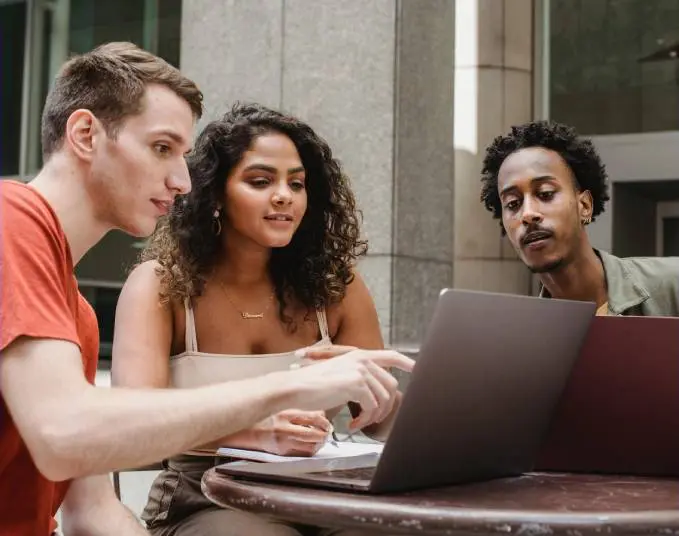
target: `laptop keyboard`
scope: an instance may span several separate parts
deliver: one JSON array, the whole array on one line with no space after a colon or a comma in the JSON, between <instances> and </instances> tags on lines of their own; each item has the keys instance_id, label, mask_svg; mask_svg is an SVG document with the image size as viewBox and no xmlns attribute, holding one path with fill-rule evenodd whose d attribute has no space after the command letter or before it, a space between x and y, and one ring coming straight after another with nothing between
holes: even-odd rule
<instances>
[{"instance_id":1,"label":"laptop keyboard","mask_svg":"<svg viewBox=\"0 0 679 536\"><path fill-rule=\"evenodd\" d=\"M375 467L360 467L360 468L325 471L312 472L308 474L327 477L356 480L371 480L375 471Z\"/></svg>"}]
</instances>

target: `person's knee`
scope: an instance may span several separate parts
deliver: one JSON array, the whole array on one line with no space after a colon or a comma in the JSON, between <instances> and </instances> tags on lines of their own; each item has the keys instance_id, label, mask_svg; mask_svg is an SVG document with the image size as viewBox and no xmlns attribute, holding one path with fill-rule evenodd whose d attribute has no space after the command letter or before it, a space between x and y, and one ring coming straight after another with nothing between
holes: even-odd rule
<instances>
[{"instance_id":1,"label":"person's knee","mask_svg":"<svg viewBox=\"0 0 679 536\"><path fill-rule=\"evenodd\" d=\"M300 532L293 527L281 521L277 521L269 518L235 510L219 509L215 508L198 512L184 520L169 536L250 536L254 535L261 536L301 536Z\"/></svg>"}]
</instances>

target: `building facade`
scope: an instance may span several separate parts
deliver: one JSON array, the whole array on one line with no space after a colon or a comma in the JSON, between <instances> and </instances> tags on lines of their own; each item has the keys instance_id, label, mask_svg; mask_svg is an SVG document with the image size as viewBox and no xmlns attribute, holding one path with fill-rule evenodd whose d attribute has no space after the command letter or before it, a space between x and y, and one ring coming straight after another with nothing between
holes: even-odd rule
<instances>
[{"instance_id":1,"label":"building facade","mask_svg":"<svg viewBox=\"0 0 679 536\"><path fill-rule=\"evenodd\" d=\"M611 182L611 202L607 210L591 228L592 241L598 246L623 256L642 255L679 255L679 98L679 2L672 0L590 0L574 5L566 0L551 0L545 4L541 39L544 63L542 67L543 86L547 96L538 114L575 125L582 133L592 137L606 165Z\"/></svg>"},{"instance_id":2,"label":"building facade","mask_svg":"<svg viewBox=\"0 0 679 536\"><path fill-rule=\"evenodd\" d=\"M375 298L386 342L399 347L417 346L440 289L445 286L529 294L536 285L479 201L479 172L485 146L512 125L538 118L551 118L574 125L584 135L592 136L609 169L613 199L605 214L590 228L594 245L621 255L679 254L679 79L679 0L591 0L575 3L570 0L199 0L0 0L0 177L28 179L40 168L39 124L42 102L59 65L70 55L112 40L130 40L167 59L198 82L205 94L207 113L201 124L220 115L234 101L256 101L301 116L326 138L350 177L364 215L364 232L371 249L358 266ZM134 262L141 243L113 232L77 266L80 284L98 312L102 333L102 358L109 356L116 299L127 270Z\"/></svg>"}]
</instances>

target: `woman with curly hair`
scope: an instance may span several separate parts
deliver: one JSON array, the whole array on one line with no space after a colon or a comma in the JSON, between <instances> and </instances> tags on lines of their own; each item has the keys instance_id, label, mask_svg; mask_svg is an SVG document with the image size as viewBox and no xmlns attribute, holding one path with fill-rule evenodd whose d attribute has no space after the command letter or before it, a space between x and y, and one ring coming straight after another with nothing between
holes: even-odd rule
<instances>
[{"instance_id":1,"label":"woman with curly hair","mask_svg":"<svg viewBox=\"0 0 679 536\"><path fill-rule=\"evenodd\" d=\"M360 239L358 214L348 180L327 144L305 122L258 105L237 105L221 119L206 125L188 159L193 191L176 202L165 221L160 224L125 285L117 308L113 354L113 382L128 387L187 387L220 381L238 379L289 368L298 358L298 349L336 345L374 349L383 347L377 315L368 289L354 269L355 260L366 251L366 243ZM233 534L290 535L320 531L311 527L294 526L241 512L216 508L200 492L202 473L215 464L215 447L226 446L260 450L278 454L308 456L318 451L332 429L328 414L290 410L279 414L247 430L164 462L165 469L153 484L143 517L153 535ZM365 432L378 436L388 428L393 410Z\"/></svg>"}]
</instances>

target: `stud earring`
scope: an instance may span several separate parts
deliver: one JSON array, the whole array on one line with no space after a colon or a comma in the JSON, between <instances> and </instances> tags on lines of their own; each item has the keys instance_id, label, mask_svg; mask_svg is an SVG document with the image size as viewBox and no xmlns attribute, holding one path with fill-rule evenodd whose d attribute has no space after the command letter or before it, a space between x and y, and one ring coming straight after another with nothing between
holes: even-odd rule
<instances>
[{"instance_id":1,"label":"stud earring","mask_svg":"<svg viewBox=\"0 0 679 536\"><path fill-rule=\"evenodd\" d=\"M216 208L213 214L213 231L216 236L220 235L222 230L220 210Z\"/></svg>"}]
</instances>

